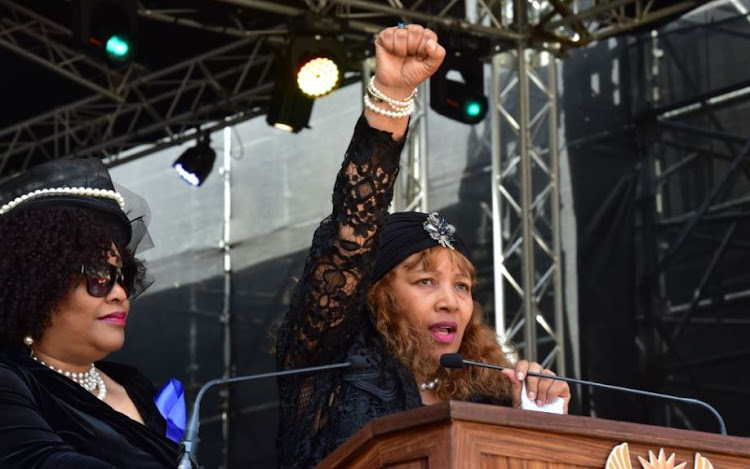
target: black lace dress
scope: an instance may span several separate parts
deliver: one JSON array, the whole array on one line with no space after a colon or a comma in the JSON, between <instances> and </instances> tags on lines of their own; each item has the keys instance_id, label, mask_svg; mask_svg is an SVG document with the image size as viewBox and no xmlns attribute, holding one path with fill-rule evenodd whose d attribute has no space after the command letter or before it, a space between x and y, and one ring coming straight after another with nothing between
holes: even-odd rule
<instances>
[{"instance_id":1,"label":"black lace dress","mask_svg":"<svg viewBox=\"0 0 750 469\"><path fill-rule=\"evenodd\" d=\"M281 407L278 457L280 467L312 467L373 418L422 406L421 398L413 375L404 369L385 347L371 322L366 303L378 234L391 199L403 141L395 142L390 134L370 128L363 116L357 124L333 191L333 212L316 231L302 278L296 287L289 310L278 335L277 350L278 369L283 369L337 363L354 354L365 356L369 365L356 371L344 369L308 376L279 379Z\"/></svg>"}]
</instances>

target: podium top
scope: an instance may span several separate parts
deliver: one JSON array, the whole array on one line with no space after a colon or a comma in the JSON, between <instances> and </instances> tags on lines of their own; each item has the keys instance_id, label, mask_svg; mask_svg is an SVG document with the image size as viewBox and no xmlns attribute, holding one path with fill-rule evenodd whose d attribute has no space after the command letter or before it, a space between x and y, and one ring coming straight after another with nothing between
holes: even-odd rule
<instances>
[{"instance_id":1,"label":"podium top","mask_svg":"<svg viewBox=\"0 0 750 469\"><path fill-rule=\"evenodd\" d=\"M684 459L696 453L726 456L732 463L728 465L720 464L712 459L715 467L750 467L750 439L738 437L572 415L559 415L456 401L449 401L375 419L370 422L322 461L318 468L343 467L378 467L378 465L353 465L352 461L365 453L372 459L380 441L392 446L403 439L413 440L408 449L435 439L438 434L448 439L442 443L449 447L446 452L451 459L460 451L457 447L467 441L466 436L461 436L461 428L476 430L471 439L482 432L486 442L516 440L523 434L523 443L515 442L516 447L538 446L539 454L573 453L583 447L581 464L573 463L571 467L604 467L607 456L614 446L626 441L633 448L657 451L662 447L668 453L676 453ZM428 465L424 467L467 467L462 465ZM419 435L435 434L429 437L425 436L420 444ZM442 451L436 445L430 451ZM591 464L583 462L588 458ZM533 457L533 451L527 451Z\"/></svg>"}]
</instances>

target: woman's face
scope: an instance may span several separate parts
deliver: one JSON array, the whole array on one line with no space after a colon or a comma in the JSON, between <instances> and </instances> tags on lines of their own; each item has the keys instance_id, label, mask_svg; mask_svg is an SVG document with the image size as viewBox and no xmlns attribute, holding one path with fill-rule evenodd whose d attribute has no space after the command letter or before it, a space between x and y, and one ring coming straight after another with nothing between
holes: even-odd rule
<instances>
[{"instance_id":1,"label":"woman's face","mask_svg":"<svg viewBox=\"0 0 750 469\"><path fill-rule=\"evenodd\" d=\"M411 325L431 337L434 345L434 357L438 360L441 354L458 352L466 327L471 319L474 305L471 291L472 279L469 271L460 267L459 263L454 261L449 249L442 248L437 250L433 265L427 266L424 261L414 262L421 254L417 253L407 258L394 268L392 292Z\"/></svg>"},{"instance_id":2,"label":"woman's face","mask_svg":"<svg viewBox=\"0 0 750 469\"><path fill-rule=\"evenodd\" d=\"M88 293L86 276L77 273L74 279L75 285L71 291L58 302L56 309L50 317L51 324L44 332L37 346L41 352L60 360L72 363L78 362L89 363L104 358L107 354L120 349L124 343L125 327L130 306L127 291L116 281L110 292L102 297L95 297ZM122 267L118 251L114 245L107 261L111 266Z\"/></svg>"}]
</instances>

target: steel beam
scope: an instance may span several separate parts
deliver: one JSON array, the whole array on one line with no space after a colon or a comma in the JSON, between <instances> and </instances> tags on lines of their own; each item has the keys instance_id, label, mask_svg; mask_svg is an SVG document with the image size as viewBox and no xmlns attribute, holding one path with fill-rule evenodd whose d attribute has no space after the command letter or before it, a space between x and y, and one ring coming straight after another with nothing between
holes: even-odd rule
<instances>
[{"instance_id":1,"label":"steel beam","mask_svg":"<svg viewBox=\"0 0 750 469\"><path fill-rule=\"evenodd\" d=\"M130 82L122 90L123 103L115 103L101 95L95 95L0 131L0 178L11 172L22 171L30 164L43 160L75 156L91 156L108 158L114 162L119 158L122 152L143 145L163 148L164 138L177 144L179 136L192 132L194 128L210 120L220 121L228 114L251 117L261 112L267 101L272 89L269 73L272 56L260 53L262 40L242 39L221 48ZM148 154L141 149L139 155Z\"/></svg>"}]
</instances>

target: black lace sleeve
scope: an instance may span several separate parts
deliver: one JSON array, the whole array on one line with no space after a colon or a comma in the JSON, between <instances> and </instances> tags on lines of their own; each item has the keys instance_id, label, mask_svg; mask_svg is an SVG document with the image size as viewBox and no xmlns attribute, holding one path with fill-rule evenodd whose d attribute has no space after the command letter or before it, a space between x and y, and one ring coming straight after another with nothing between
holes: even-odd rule
<instances>
[{"instance_id":1,"label":"black lace sleeve","mask_svg":"<svg viewBox=\"0 0 750 469\"><path fill-rule=\"evenodd\" d=\"M278 364L281 369L330 363L342 360L351 339L362 323L371 268L373 262L378 230L392 198L394 180L398 172L399 158L405 139L395 142L390 133L379 131L370 127L363 116L358 122L335 183L332 199L333 213L323 221L315 233L302 278L295 288L289 310L279 331L277 344Z\"/></svg>"}]
</instances>

